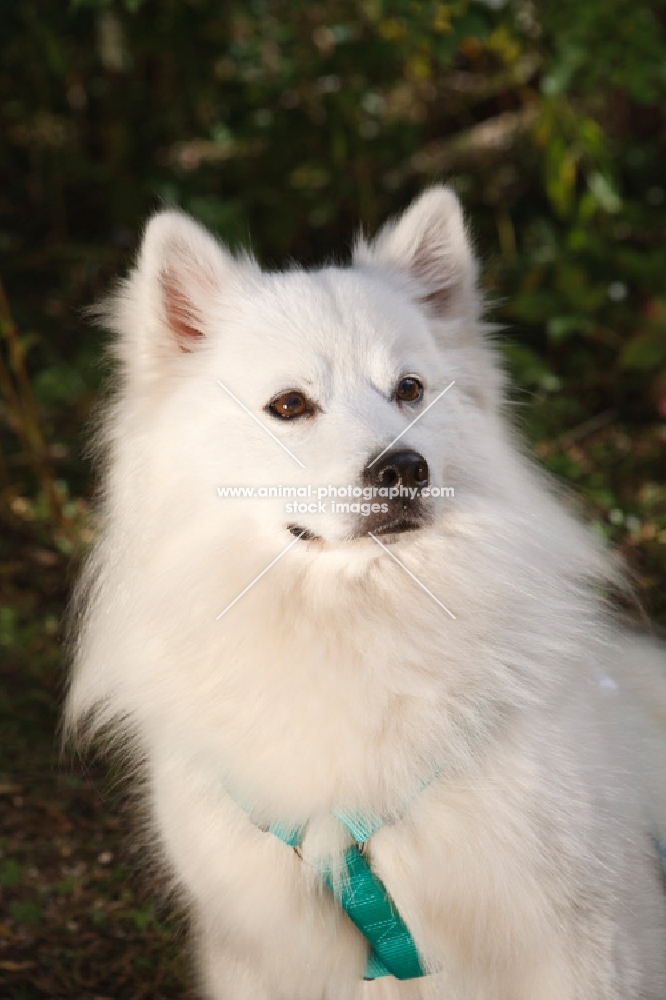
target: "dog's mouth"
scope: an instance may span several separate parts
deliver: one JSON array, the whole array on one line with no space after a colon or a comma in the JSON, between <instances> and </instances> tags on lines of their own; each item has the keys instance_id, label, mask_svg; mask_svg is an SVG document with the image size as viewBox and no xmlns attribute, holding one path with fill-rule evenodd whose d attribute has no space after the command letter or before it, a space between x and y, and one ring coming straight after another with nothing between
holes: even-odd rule
<instances>
[{"instance_id":1,"label":"dog's mouth","mask_svg":"<svg viewBox=\"0 0 666 1000\"><path fill-rule=\"evenodd\" d=\"M406 532L419 530L424 526L424 522L414 519L403 518L383 524L377 525L372 533L376 535L387 535L398 534Z\"/></svg>"},{"instance_id":2,"label":"dog's mouth","mask_svg":"<svg viewBox=\"0 0 666 1000\"><path fill-rule=\"evenodd\" d=\"M371 535L392 536L420 530L425 526L426 521L404 517L390 521L374 525L372 529L355 533L347 540L354 541ZM295 537L303 541L325 543L323 537L300 525L293 523L286 526L290 533Z\"/></svg>"},{"instance_id":3,"label":"dog's mouth","mask_svg":"<svg viewBox=\"0 0 666 1000\"><path fill-rule=\"evenodd\" d=\"M318 541L322 542L323 538L310 530L303 527L297 524L289 524L287 527L291 534L304 541Z\"/></svg>"}]
</instances>

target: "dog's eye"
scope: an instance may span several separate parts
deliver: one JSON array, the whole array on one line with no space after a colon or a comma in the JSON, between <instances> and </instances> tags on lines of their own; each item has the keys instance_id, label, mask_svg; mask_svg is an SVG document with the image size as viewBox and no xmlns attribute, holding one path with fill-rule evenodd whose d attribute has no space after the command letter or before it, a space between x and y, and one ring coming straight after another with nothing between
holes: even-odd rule
<instances>
[{"instance_id":1,"label":"dog's eye","mask_svg":"<svg viewBox=\"0 0 666 1000\"><path fill-rule=\"evenodd\" d=\"M294 418L306 415L313 415L315 407L302 393L294 390L291 390L277 397L268 405L267 410L274 416L286 419Z\"/></svg>"},{"instance_id":2,"label":"dog's eye","mask_svg":"<svg viewBox=\"0 0 666 1000\"><path fill-rule=\"evenodd\" d=\"M396 400L411 403L418 402L423 398L424 388L422 382L417 377L409 375L401 379L397 386L395 393Z\"/></svg>"}]
</instances>

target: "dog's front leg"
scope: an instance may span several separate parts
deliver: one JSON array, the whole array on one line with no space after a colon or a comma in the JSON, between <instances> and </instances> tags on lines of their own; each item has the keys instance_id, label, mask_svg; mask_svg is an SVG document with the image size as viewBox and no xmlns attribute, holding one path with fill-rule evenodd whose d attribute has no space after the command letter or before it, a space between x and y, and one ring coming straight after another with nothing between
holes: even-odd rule
<instances>
[{"instance_id":1,"label":"dog's front leg","mask_svg":"<svg viewBox=\"0 0 666 1000\"><path fill-rule=\"evenodd\" d=\"M270 985L262 975L259 969L245 957L236 956L226 949L213 933L204 932L198 943L198 958L197 967L201 995L207 1000L277 1000L277 995L271 990Z\"/></svg>"}]
</instances>

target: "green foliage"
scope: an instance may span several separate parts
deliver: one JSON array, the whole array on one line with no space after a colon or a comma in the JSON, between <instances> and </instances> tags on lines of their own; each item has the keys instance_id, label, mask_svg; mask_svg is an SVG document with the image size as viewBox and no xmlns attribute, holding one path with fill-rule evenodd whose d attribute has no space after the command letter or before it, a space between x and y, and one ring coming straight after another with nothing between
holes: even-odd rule
<instances>
[{"instance_id":1,"label":"green foliage","mask_svg":"<svg viewBox=\"0 0 666 1000\"><path fill-rule=\"evenodd\" d=\"M630 0L605 0L601 3L582 3L578 0L562 0L543 6L543 28L552 38L554 54L549 72L543 77L543 93L557 94L567 91L590 93L596 88L615 89L621 91L640 104L653 104L662 97L666 83L666 63L663 58L664 26L664 1L635 3Z\"/></svg>"},{"instance_id":2,"label":"green foliage","mask_svg":"<svg viewBox=\"0 0 666 1000\"><path fill-rule=\"evenodd\" d=\"M22 876L21 869L17 862L10 860L0 862L0 886L11 887L15 886L19 884Z\"/></svg>"},{"instance_id":3,"label":"green foliage","mask_svg":"<svg viewBox=\"0 0 666 1000\"><path fill-rule=\"evenodd\" d=\"M42 909L39 904L31 901L18 901L10 905L10 917L16 924L27 926L32 926L40 922L42 918Z\"/></svg>"}]
</instances>

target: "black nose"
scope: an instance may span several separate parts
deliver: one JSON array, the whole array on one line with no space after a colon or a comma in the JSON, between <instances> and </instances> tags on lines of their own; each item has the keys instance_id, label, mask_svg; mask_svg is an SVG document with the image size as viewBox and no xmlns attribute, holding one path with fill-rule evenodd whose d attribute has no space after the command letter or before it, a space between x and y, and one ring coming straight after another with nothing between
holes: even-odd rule
<instances>
[{"instance_id":1,"label":"black nose","mask_svg":"<svg viewBox=\"0 0 666 1000\"><path fill-rule=\"evenodd\" d=\"M394 487L417 488L421 489L427 486L429 482L429 471L426 459L418 453L412 450L401 450L387 453L365 470L364 480L366 485L378 487Z\"/></svg>"}]
</instances>

